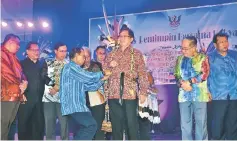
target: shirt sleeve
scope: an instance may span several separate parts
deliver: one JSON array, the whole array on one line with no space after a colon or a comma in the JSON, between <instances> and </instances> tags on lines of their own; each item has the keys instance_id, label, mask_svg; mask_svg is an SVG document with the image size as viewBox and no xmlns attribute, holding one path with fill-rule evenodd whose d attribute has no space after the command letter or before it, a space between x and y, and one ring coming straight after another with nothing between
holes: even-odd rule
<instances>
[{"instance_id":1,"label":"shirt sleeve","mask_svg":"<svg viewBox=\"0 0 237 141\"><path fill-rule=\"evenodd\" d=\"M208 57L207 57L203 60L201 68L201 72L196 76L192 78L192 82L195 83L200 83L207 80L208 77L210 72L210 68L209 64Z\"/></svg>"},{"instance_id":2,"label":"shirt sleeve","mask_svg":"<svg viewBox=\"0 0 237 141\"><path fill-rule=\"evenodd\" d=\"M85 91L95 91L99 89L104 83L104 81L100 80L99 82L93 83L85 83L84 87Z\"/></svg>"},{"instance_id":3,"label":"shirt sleeve","mask_svg":"<svg viewBox=\"0 0 237 141\"><path fill-rule=\"evenodd\" d=\"M138 67L137 72L138 70L138 81L140 88L139 95L148 95L147 90L148 92L149 85L148 78L145 66L145 62L143 57L141 53L139 51L138 58Z\"/></svg>"},{"instance_id":4,"label":"shirt sleeve","mask_svg":"<svg viewBox=\"0 0 237 141\"><path fill-rule=\"evenodd\" d=\"M94 83L99 81L103 76L102 72L90 72L83 69L75 65L74 64L71 68L71 76L76 79L77 79L82 82L87 83Z\"/></svg>"},{"instance_id":5,"label":"shirt sleeve","mask_svg":"<svg viewBox=\"0 0 237 141\"><path fill-rule=\"evenodd\" d=\"M174 74L176 81L177 84L179 88L180 86L180 81L182 80L180 70L180 60L181 60L179 56L176 61L176 64L174 70Z\"/></svg>"},{"instance_id":6,"label":"shirt sleeve","mask_svg":"<svg viewBox=\"0 0 237 141\"><path fill-rule=\"evenodd\" d=\"M51 80L48 76L48 66L45 60L44 59L43 66L41 76L43 79L45 84L48 85L49 85L49 84Z\"/></svg>"}]
</instances>

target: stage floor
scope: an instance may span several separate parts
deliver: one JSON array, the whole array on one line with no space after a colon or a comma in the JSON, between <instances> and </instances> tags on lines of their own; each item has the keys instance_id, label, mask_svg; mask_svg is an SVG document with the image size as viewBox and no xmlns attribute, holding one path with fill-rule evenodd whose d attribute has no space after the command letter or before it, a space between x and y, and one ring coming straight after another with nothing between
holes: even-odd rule
<instances>
[{"instance_id":1,"label":"stage floor","mask_svg":"<svg viewBox=\"0 0 237 141\"><path fill-rule=\"evenodd\" d=\"M179 132L169 133L165 134L160 132L155 131L155 133L151 133L152 139L153 140L181 140L181 133ZM73 140L73 133L70 133L69 138L69 140ZM15 136L15 140L18 140L18 136L16 132ZM60 140L60 136L56 136L56 140Z\"/></svg>"}]
</instances>

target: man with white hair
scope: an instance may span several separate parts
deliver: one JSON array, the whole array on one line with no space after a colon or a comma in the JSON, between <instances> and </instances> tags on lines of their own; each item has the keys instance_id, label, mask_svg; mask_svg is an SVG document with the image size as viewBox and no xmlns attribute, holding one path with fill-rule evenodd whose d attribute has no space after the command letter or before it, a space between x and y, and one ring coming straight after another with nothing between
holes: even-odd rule
<instances>
[{"instance_id":1,"label":"man with white hair","mask_svg":"<svg viewBox=\"0 0 237 141\"><path fill-rule=\"evenodd\" d=\"M97 91L91 91L87 92L87 98L88 105L92 113L92 115L96 121L97 123L97 131L94 137L95 140L104 140L105 136L104 131L101 130L103 119L104 121L105 115L105 103L104 90L102 85ZM91 60L91 52L89 48L83 48L84 50L85 56L85 60L84 69L91 72L95 72L104 71L102 70L102 66L99 62L95 62Z\"/></svg>"}]
</instances>

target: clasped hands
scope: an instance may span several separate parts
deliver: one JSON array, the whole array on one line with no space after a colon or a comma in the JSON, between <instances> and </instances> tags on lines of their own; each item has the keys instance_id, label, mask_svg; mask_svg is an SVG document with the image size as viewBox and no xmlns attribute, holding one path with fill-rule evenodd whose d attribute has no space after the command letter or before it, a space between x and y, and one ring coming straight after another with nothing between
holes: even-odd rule
<instances>
[{"instance_id":1,"label":"clasped hands","mask_svg":"<svg viewBox=\"0 0 237 141\"><path fill-rule=\"evenodd\" d=\"M23 97L23 101L27 101L27 100L24 94L23 94L25 91L28 85L28 81L24 80L20 83L19 87L21 91L21 95L22 93L23 95L22 99Z\"/></svg>"},{"instance_id":2,"label":"clasped hands","mask_svg":"<svg viewBox=\"0 0 237 141\"><path fill-rule=\"evenodd\" d=\"M192 87L190 82L187 80L181 80L180 82L180 86L183 90L188 91L186 92L192 91Z\"/></svg>"},{"instance_id":3,"label":"clasped hands","mask_svg":"<svg viewBox=\"0 0 237 141\"><path fill-rule=\"evenodd\" d=\"M59 90L59 86L57 85L55 85L55 86L49 89L49 94L51 95L55 95Z\"/></svg>"}]
</instances>

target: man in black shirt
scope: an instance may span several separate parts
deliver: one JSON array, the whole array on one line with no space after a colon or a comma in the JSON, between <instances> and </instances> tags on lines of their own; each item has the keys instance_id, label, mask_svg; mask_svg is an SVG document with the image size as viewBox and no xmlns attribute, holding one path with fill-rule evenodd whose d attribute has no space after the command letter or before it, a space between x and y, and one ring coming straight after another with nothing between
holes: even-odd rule
<instances>
[{"instance_id":1,"label":"man in black shirt","mask_svg":"<svg viewBox=\"0 0 237 141\"><path fill-rule=\"evenodd\" d=\"M22 61L21 62L24 74L26 75L28 82L28 86L25 92L25 97L26 95L27 100L24 104L20 105L20 107L18 113L18 139L21 140L43 140L44 132L44 122L43 109L42 98L44 91L44 74L42 71L44 60L39 60L39 48L37 42L29 42L26 49L27 54L27 58Z\"/></svg>"}]
</instances>

